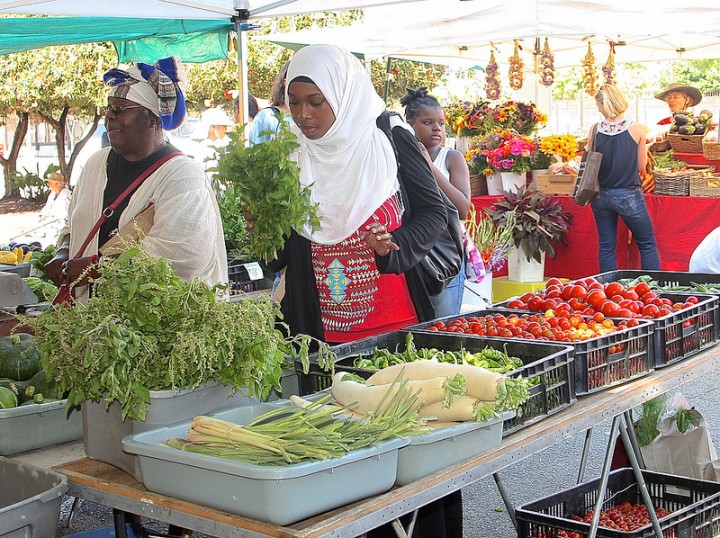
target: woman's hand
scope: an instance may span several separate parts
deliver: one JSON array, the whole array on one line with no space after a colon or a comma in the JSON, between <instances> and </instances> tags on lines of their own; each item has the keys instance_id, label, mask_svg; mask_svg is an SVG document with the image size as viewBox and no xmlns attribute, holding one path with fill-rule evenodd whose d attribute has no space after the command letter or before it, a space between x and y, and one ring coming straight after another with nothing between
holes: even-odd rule
<instances>
[{"instance_id":1,"label":"woman's hand","mask_svg":"<svg viewBox=\"0 0 720 538\"><path fill-rule=\"evenodd\" d=\"M58 250L56 254L49 262L45 264L44 269L45 273L52 282L59 286L62 282L64 277L62 276L63 266L68 259L70 253L65 249L61 250Z\"/></svg>"},{"instance_id":2,"label":"woman's hand","mask_svg":"<svg viewBox=\"0 0 720 538\"><path fill-rule=\"evenodd\" d=\"M64 282L73 283L78 286L84 285L88 283L88 279L91 275L88 269L96 264L98 257L96 256L68 259L67 256L62 259L57 256L45 265L46 274L58 286ZM83 280L76 282L83 274ZM50 266L52 272L47 272Z\"/></svg>"},{"instance_id":3,"label":"woman's hand","mask_svg":"<svg viewBox=\"0 0 720 538\"><path fill-rule=\"evenodd\" d=\"M399 251L399 246L392 241L392 235L388 232L385 226L378 222L372 222L365 227L366 231L361 233L360 236L370 247L372 247L379 256L386 256L392 250Z\"/></svg>"}]
</instances>

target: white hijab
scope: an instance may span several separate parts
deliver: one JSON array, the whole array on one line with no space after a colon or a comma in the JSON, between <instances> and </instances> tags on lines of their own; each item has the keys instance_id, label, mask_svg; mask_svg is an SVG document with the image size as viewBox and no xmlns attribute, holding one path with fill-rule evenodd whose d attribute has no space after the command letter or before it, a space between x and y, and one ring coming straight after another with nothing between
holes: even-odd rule
<instances>
[{"instance_id":1,"label":"white hijab","mask_svg":"<svg viewBox=\"0 0 720 538\"><path fill-rule=\"evenodd\" d=\"M369 74L358 59L349 52L330 45L311 45L300 49L292 58L287 75L287 89L295 77L303 76L312 80L322 93L335 114L336 120L326 134L319 140L308 140L293 123L292 127L301 145L296 153L302 186L310 186L312 201L318 205L321 227L312 233L308 225L298 233L314 242L324 244L336 244L352 235L398 188L396 156L387 137L376 125L376 119L386 109L385 104L374 89Z\"/></svg>"}]
</instances>

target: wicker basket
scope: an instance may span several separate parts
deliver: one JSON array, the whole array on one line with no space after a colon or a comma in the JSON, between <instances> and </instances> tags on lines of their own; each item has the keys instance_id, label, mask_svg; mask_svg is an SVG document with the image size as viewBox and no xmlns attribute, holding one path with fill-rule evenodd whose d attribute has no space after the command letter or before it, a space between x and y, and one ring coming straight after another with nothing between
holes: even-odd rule
<instances>
[{"instance_id":1,"label":"wicker basket","mask_svg":"<svg viewBox=\"0 0 720 538\"><path fill-rule=\"evenodd\" d=\"M673 133L667 135L671 146L674 152L679 153L688 153L703 154L703 146L702 142L704 137L703 135L682 135Z\"/></svg>"},{"instance_id":2,"label":"wicker basket","mask_svg":"<svg viewBox=\"0 0 720 538\"><path fill-rule=\"evenodd\" d=\"M690 196L701 197L720 197L720 175L706 174L699 177L694 177L689 180L689 184Z\"/></svg>"},{"instance_id":3,"label":"wicker basket","mask_svg":"<svg viewBox=\"0 0 720 538\"><path fill-rule=\"evenodd\" d=\"M482 196L488 195L487 177L483 174L477 175L470 175L470 179L471 197Z\"/></svg>"},{"instance_id":4,"label":"wicker basket","mask_svg":"<svg viewBox=\"0 0 720 538\"><path fill-rule=\"evenodd\" d=\"M720 143L716 140L711 141L707 139L709 133L715 133L715 131L710 131L703 137L702 144L702 149L704 157L708 160L720 160ZM715 138L718 136L715 134Z\"/></svg>"},{"instance_id":5,"label":"wicker basket","mask_svg":"<svg viewBox=\"0 0 720 538\"><path fill-rule=\"evenodd\" d=\"M714 166L706 169L686 170L673 172L668 169L657 169L653 170L653 175L655 184L654 193L657 195L680 196L690 196L690 178L698 178L708 173L714 172Z\"/></svg>"}]
</instances>

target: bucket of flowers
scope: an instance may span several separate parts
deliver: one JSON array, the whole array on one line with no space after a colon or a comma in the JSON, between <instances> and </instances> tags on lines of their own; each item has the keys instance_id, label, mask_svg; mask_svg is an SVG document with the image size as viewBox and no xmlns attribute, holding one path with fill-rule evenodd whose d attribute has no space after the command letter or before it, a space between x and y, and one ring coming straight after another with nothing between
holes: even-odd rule
<instances>
[{"instance_id":1,"label":"bucket of flowers","mask_svg":"<svg viewBox=\"0 0 720 538\"><path fill-rule=\"evenodd\" d=\"M516 131L518 133L526 136L530 135L536 130L545 126L549 118L538 109L534 103L528 103L509 100L495 107L492 111L488 119L490 125Z\"/></svg>"},{"instance_id":2,"label":"bucket of flowers","mask_svg":"<svg viewBox=\"0 0 720 538\"><path fill-rule=\"evenodd\" d=\"M457 101L449 104L444 107L445 117L450 130L458 137L471 137L480 135L484 133L487 115L491 112L492 108L489 101L481 100L476 102L466 101Z\"/></svg>"},{"instance_id":3,"label":"bucket of flowers","mask_svg":"<svg viewBox=\"0 0 720 538\"><path fill-rule=\"evenodd\" d=\"M538 153L549 157L550 159L548 166L554 162L569 162L577 155L578 149L577 139L572 134L558 135L554 134L540 138L538 148Z\"/></svg>"}]
</instances>

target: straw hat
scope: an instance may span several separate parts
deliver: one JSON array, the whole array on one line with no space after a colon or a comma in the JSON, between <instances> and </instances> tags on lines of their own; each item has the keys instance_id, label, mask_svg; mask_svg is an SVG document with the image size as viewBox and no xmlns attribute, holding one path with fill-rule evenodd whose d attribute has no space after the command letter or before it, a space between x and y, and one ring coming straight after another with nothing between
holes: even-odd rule
<instances>
[{"instance_id":1,"label":"straw hat","mask_svg":"<svg viewBox=\"0 0 720 538\"><path fill-rule=\"evenodd\" d=\"M668 94L673 91L681 92L686 94L692 102L689 106L697 105L702 99L702 94L697 88L680 83L671 83L665 90L655 95L655 98L665 101Z\"/></svg>"},{"instance_id":2,"label":"straw hat","mask_svg":"<svg viewBox=\"0 0 720 538\"><path fill-rule=\"evenodd\" d=\"M60 172L56 171L50 174L46 177L43 179L46 181L54 181L63 183L64 181L64 177Z\"/></svg>"}]
</instances>

